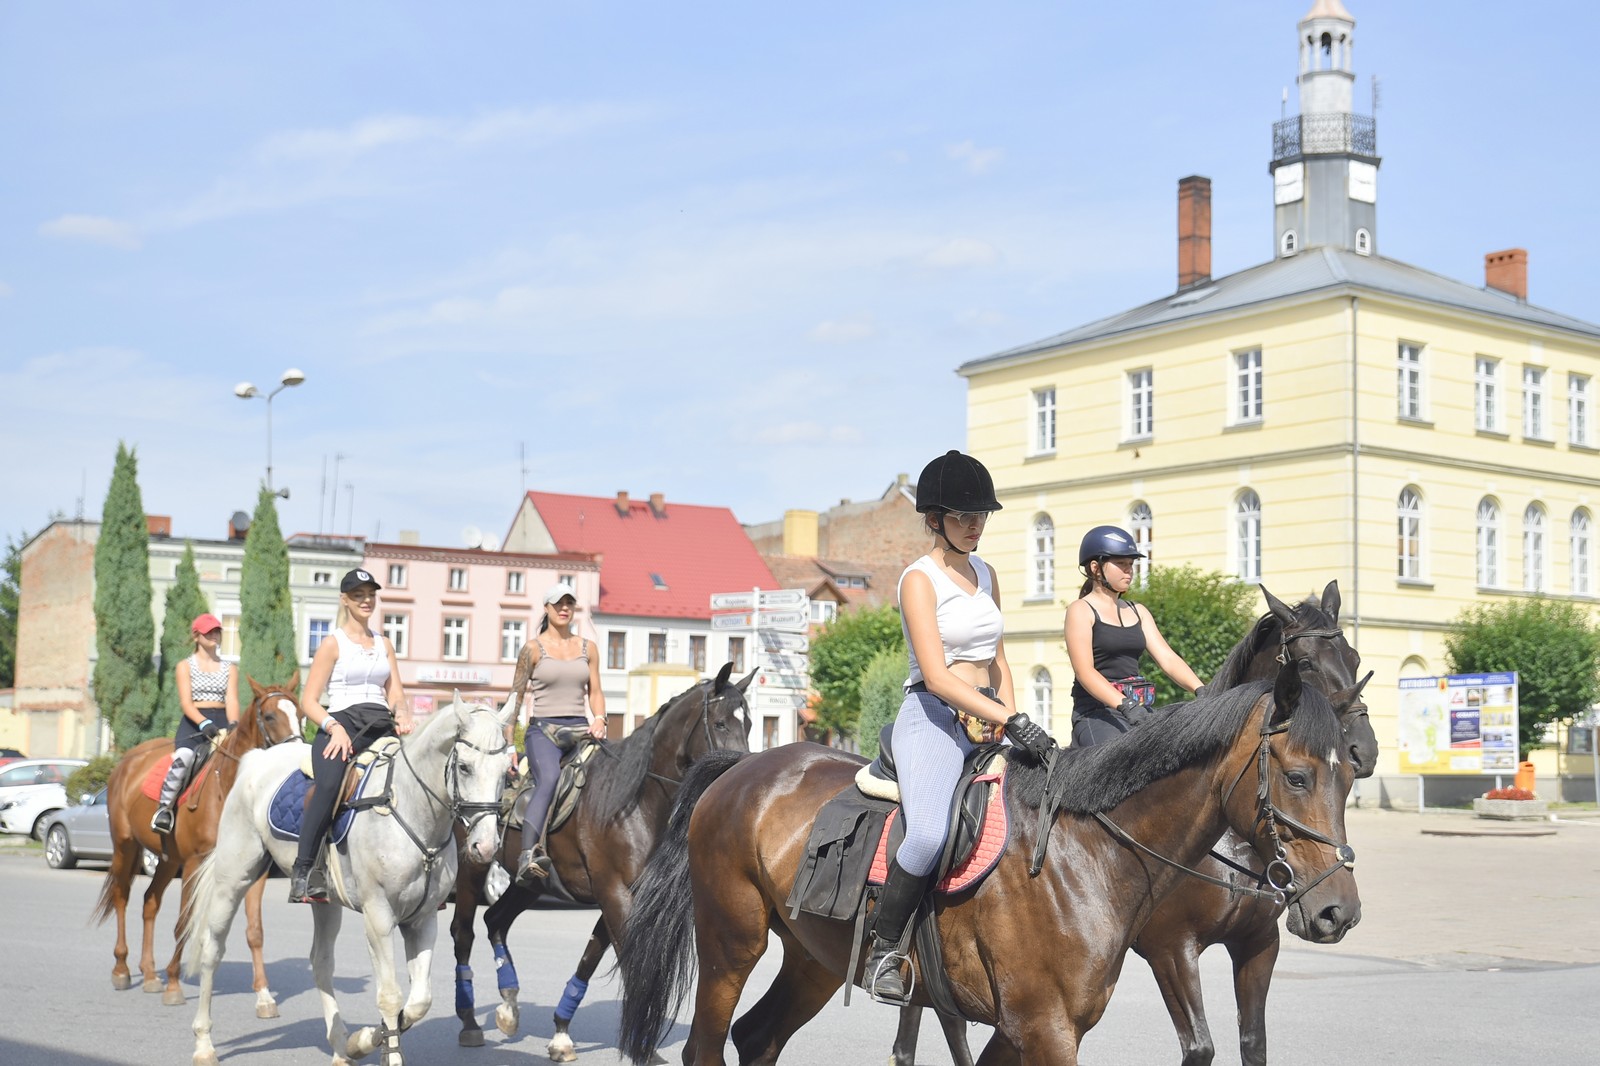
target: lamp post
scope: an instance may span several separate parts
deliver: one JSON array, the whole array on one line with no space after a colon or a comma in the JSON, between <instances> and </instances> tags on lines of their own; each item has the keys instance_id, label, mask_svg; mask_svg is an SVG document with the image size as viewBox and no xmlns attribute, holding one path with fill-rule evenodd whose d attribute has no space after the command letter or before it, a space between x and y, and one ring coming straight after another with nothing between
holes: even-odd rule
<instances>
[{"instance_id":1,"label":"lamp post","mask_svg":"<svg viewBox=\"0 0 1600 1066\"><path fill-rule=\"evenodd\" d=\"M235 395L242 399L263 398L267 404L267 489L287 499L289 494L287 488L278 493L273 487L272 469L271 405L274 397L286 388L300 385L305 379L303 372L296 368L289 368L282 373L280 386L264 394L251 382L240 382L234 389Z\"/></svg>"}]
</instances>

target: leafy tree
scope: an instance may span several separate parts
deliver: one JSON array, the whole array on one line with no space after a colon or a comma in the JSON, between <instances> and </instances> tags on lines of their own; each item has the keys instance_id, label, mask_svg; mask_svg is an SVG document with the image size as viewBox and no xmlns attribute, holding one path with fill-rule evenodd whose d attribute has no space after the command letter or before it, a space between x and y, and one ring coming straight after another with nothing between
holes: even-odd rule
<instances>
[{"instance_id":1,"label":"leafy tree","mask_svg":"<svg viewBox=\"0 0 1600 1066\"><path fill-rule=\"evenodd\" d=\"M1130 591L1129 598L1145 605L1156 620L1169 645L1194 669L1203 682L1210 678L1254 622L1261 596L1255 585L1239 583L1233 576L1185 565L1180 567L1152 566L1146 587ZM1155 681L1157 705L1178 700L1187 694L1168 678L1146 655L1141 662L1141 672Z\"/></svg>"},{"instance_id":2,"label":"leafy tree","mask_svg":"<svg viewBox=\"0 0 1600 1066\"><path fill-rule=\"evenodd\" d=\"M878 652L887 648L898 649L904 655L904 641L898 608L888 604L875 608L865 608L841 614L828 624L811 642L810 680L821 696L817 708L818 724L843 735L853 735L861 711L860 682L863 671Z\"/></svg>"},{"instance_id":3,"label":"leafy tree","mask_svg":"<svg viewBox=\"0 0 1600 1066\"><path fill-rule=\"evenodd\" d=\"M3 560L0 564L0 688L13 687L15 680L15 661L20 589L21 545L27 541L28 535L24 534L17 540L8 540Z\"/></svg>"},{"instance_id":4,"label":"leafy tree","mask_svg":"<svg viewBox=\"0 0 1600 1066\"><path fill-rule=\"evenodd\" d=\"M908 677L909 663L903 648L886 647L877 652L860 675L859 684L861 711L857 726L860 752L868 758L875 758L879 748L879 735L884 725L894 721L904 697L904 684Z\"/></svg>"},{"instance_id":5,"label":"leafy tree","mask_svg":"<svg viewBox=\"0 0 1600 1066\"><path fill-rule=\"evenodd\" d=\"M247 678L252 677L264 685L286 682L298 667L289 583L288 549L282 536L276 512L274 494L263 486L245 543L240 588L241 617L240 622L241 651L239 677L241 705L247 705L253 697Z\"/></svg>"},{"instance_id":6,"label":"leafy tree","mask_svg":"<svg viewBox=\"0 0 1600 1066\"><path fill-rule=\"evenodd\" d=\"M136 453L119 442L113 474L102 514L102 526L95 554L95 601L97 657L93 677L94 697L111 727L116 745L124 750L151 736L157 693L157 683L152 659L155 643L146 518L137 481Z\"/></svg>"},{"instance_id":7,"label":"leafy tree","mask_svg":"<svg viewBox=\"0 0 1600 1066\"><path fill-rule=\"evenodd\" d=\"M1600 700L1600 627L1596 627L1582 608L1571 602L1536 598L1470 607L1457 616L1445 641L1447 665L1452 673L1516 672L1518 676L1520 756L1540 744L1547 724L1583 715Z\"/></svg>"},{"instance_id":8,"label":"leafy tree","mask_svg":"<svg viewBox=\"0 0 1600 1066\"><path fill-rule=\"evenodd\" d=\"M69 805L77 805L80 796L87 794L91 795L106 785L119 760L119 756L111 753L104 753L89 760L86 765L75 770L68 777L64 785Z\"/></svg>"},{"instance_id":9,"label":"leafy tree","mask_svg":"<svg viewBox=\"0 0 1600 1066\"><path fill-rule=\"evenodd\" d=\"M187 542L176 571L175 582L167 593L160 645L160 692L154 724L157 736L175 732L181 714L175 670L177 663L189 654L193 646L191 626L196 617L210 609L199 583L192 542Z\"/></svg>"}]
</instances>

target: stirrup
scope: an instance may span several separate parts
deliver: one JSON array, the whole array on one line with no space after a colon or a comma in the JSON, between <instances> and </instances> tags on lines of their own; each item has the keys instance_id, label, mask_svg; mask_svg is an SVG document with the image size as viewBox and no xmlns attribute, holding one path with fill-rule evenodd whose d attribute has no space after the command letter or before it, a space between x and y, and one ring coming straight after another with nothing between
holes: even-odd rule
<instances>
[{"instance_id":1,"label":"stirrup","mask_svg":"<svg viewBox=\"0 0 1600 1066\"><path fill-rule=\"evenodd\" d=\"M864 981L868 995L875 1001L898 1007L908 1006L915 991L916 981L915 967L911 963L909 953L898 950L890 950L880 955L875 951L869 958ZM890 977L902 983L898 996L889 991L879 992L879 980ZM904 982L900 968L903 964L909 973L911 979Z\"/></svg>"},{"instance_id":2,"label":"stirrup","mask_svg":"<svg viewBox=\"0 0 1600 1066\"><path fill-rule=\"evenodd\" d=\"M292 872L288 902L293 903L324 904L329 903L330 899L324 884L311 884L315 868L302 874Z\"/></svg>"},{"instance_id":3,"label":"stirrup","mask_svg":"<svg viewBox=\"0 0 1600 1066\"><path fill-rule=\"evenodd\" d=\"M153 815L150 824L151 830L159 835L171 834L175 828L175 812L172 806L159 805Z\"/></svg>"},{"instance_id":4,"label":"stirrup","mask_svg":"<svg viewBox=\"0 0 1600 1066\"><path fill-rule=\"evenodd\" d=\"M548 879L553 867L551 860L540 844L522 852L519 858L517 873L514 880L520 887L531 888Z\"/></svg>"}]
</instances>

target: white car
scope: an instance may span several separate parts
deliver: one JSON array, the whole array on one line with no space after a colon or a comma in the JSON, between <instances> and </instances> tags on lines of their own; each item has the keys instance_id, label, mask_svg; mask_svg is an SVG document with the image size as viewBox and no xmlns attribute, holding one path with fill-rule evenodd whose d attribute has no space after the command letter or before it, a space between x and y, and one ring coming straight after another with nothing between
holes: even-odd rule
<instances>
[{"instance_id":1,"label":"white car","mask_svg":"<svg viewBox=\"0 0 1600 1066\"><path fill-rule=\"evenodd\" d=\"M82 796L79 805L64 807L45 818L43 828L46 862L53 869L72 869L81 860L110 860L113 850L106 799L106 788L102 788L92 796ZM150 876L159 862L158 855L143 849L141 871Z\"/></svg>"},{"instance_id":2,"label":"white car","mask_svg":"<svg viewBox=\"0 0 1600 1066\"><path fill-rule=\"evenodd\" d=\"M44 820L49 814L67 806L64 783L74 771L86 765L86 759L28 759L9 763L0 769L0 832L32 835L37 839L43 840Z\"/></svg>"}]
</instances>

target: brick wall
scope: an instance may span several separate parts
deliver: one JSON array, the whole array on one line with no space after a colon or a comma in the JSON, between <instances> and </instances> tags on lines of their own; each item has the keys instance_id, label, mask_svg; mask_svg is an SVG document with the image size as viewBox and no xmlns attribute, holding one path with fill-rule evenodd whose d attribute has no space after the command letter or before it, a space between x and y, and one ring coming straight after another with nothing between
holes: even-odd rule
<instances>
[{"instance_id":1,"label":"brick wall","mask_svg":"<svg viewBox=\"0 0 1600 1066\"><path fill-rule=\"evenodd\" d=\"M90 674L95 642L94 599L94 555L99 525L92 523L57 522L35 537L22 552L16 667L15 713L30 715L30 756L83 755L93 745L92 727L97 712L90 694ZM57 718L53 724L44 714Z\"/></svg>"}]
</instances>

